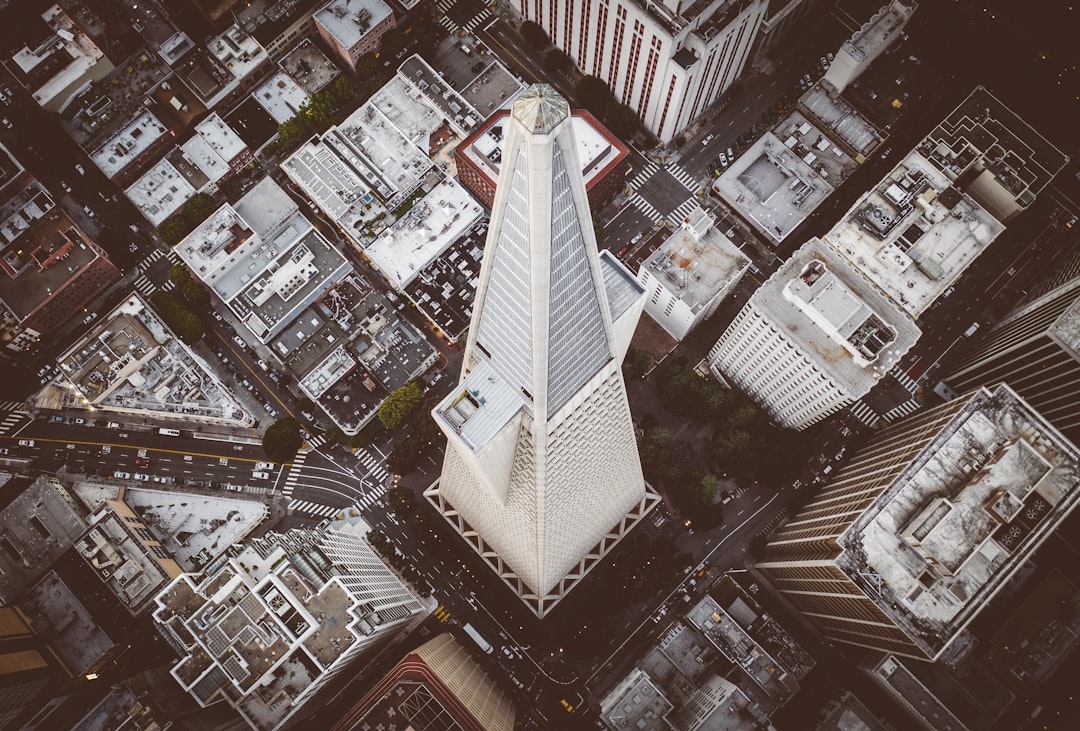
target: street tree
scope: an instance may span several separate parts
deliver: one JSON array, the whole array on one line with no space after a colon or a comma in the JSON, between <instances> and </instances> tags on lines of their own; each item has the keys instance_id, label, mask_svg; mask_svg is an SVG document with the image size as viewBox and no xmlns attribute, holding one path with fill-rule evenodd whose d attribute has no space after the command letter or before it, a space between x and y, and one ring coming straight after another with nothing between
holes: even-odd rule
<instances>
[{"instance_id":1,"label":"street tree","mask_svg":"<svg viewBox=\"0 0 1080 731\"><path fill-rule=\"evenodd\" d=\"M274 422L265 432L262 439L262 444L266 457L272 461L280 463L290 462L303 443L303 438L300 432L300 423L292 417L285 417Z\"/></svg>"},{"instance_id":2,"label":"street tree","mask_svg":"<svg viewBox=\"0 0 1080 731\"><path fill-rule=\"evenodd\" d=\"M424 399L424 394L419 384L415 381L411 381L393 392L386 398L380 407L377 415L382 424L389 429L395 429L411 415Z\"/></svg>"}]
</instances>

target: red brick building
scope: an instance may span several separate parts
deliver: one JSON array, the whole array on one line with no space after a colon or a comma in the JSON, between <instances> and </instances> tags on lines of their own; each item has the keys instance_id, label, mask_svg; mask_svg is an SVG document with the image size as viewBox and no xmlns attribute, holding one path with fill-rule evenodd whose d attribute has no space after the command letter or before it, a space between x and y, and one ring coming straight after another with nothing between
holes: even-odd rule
<instances>
[{"instance_id":1,"label":"red brick building","mask_svg":"<svg viewBox=\"0 0 1080 731\"><path fill-rule=\"evenodd\" d=\"M595 212L603 208L622 190L630 163L628 149L587 110L572 110L573 125L591 210ZM509 114L509 110L501 110L490 117L459 145L455 154L459 180L490 209L492 205L500 165L504 130Z\"/></svg>"}]
</instances>

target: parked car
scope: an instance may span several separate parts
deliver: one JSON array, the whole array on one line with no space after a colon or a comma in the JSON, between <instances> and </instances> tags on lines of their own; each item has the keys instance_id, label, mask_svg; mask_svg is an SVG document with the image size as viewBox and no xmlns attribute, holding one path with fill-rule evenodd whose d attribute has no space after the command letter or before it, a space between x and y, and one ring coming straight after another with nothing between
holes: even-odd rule
<instances>
[{"instance_id":1,"label":"parked car","mask_svg":"<svg viewBox=\"0 0 1080 731\"><path fill-rule=\"evenodd\" d=\"M270 479L270 473L263 471L253 471L252 475L254 479Z\"/></svg>"},{"instance_id":2,"label":"parked car","mask_svg":"<svg viewBox=\"0 0 1080 731\"><path fill-rule=\"evenodd\" d=\"M263 471L268 470L274 470L274 463L261 461L256 463L254 469Z\"/></svg>"},{"instance_id":3,"label":"parked car","mask_svg":"<svg viewBox=\"0 0 1080 731\"><path fill-rule=\"evenodd\" d=\"M116 471L113 476L118 479L131 479L131 474L123 471Z\"/></svg>"}]
</instances>

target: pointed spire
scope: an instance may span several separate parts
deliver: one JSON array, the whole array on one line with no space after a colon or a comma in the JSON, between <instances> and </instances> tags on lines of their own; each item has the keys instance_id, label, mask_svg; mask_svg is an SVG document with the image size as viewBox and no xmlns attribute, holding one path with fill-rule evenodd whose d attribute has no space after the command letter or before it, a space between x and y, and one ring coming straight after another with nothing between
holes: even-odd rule
<instances>
[{"instance_id":1,"label":"pointed spire","mask_svg":"<svg viewBox=\"0 0 1080 731\"><path fill-rule=\"evenodd\" d=\"M561 122L569 116L569 103L552 86L545 84L536 84L529 87L524 94L515 101L512 108L512 114L529 132L541 134L550 133Z\"/></svg>"}]
</instances>

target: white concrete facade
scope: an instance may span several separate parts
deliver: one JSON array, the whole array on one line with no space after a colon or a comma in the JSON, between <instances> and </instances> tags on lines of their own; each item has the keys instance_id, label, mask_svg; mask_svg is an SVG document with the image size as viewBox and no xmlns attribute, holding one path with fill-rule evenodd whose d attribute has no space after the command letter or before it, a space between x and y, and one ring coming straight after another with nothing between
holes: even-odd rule
<instances>
[{"instance_id":1,"label":"white concrete facade","mask_svg":"<svg viewBox=\"0 0 1080 731\"><path fill-rule=\"evenodd\" d=\"M449 441L440 482L426 494L541 618L657 502L643 479L621 368L624 346L619 325L627 313L640 313L643 290L626 270L616 271L598 255L568 104L548 86L535 86L515 102L509 125L460 384L432 412Z\"/></svg>"},{"instance_id":2,"label":"white concrete facade","mask_svg":"<svg viewBox=\"0 0 1080 731\"><path fill-rule=\"evenodd\" d=\"M561 0L515 0L511 4L521 17L539 24L557 47L568 53L582 72L606 81L616 99L637 112L645 127L666 145L725 92L742 73L768 5L767 0L716 0L706 3L683 0L583 0L571 4Z\"/></svg>"}]
</instances>

